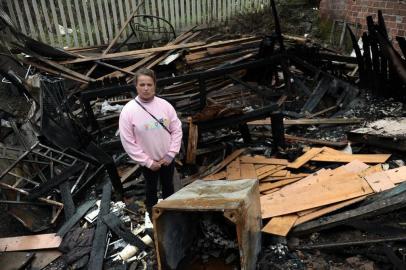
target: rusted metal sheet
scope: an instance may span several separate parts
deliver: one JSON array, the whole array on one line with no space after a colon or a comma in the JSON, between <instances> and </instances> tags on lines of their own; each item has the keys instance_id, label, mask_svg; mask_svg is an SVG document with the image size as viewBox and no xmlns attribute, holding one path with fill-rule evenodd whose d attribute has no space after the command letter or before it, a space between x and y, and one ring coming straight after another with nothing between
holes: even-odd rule
<instances>
[{"instance_id":1,"label":"rusted metal sheet","mask_svg":"<svg viewBox=\"0 0 406 270\"><path fill-rule=\"evenodd\" d=\"M153 218L156 249L159 269L178 269L180 262L184 263L185 258L191 249L198 234L199 226L199 220L208 215L222 215L223 219L232 224L235 229L239 252L240 257L239 262L240 269L246 270L255 269L256 260L261 248L261 216L259 198L259 190L258 181L254 180L219 181L209 181L197 180L163 201L154 206L153 211ZM211 261L208 261L205 266L210 265Z\"/></svg>"}]
</instances>

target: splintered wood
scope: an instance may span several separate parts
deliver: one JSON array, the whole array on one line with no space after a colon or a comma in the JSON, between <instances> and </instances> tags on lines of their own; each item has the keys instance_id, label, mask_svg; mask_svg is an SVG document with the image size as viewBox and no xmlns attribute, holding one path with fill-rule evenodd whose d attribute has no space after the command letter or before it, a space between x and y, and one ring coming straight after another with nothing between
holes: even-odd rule
<instances>
[{"instance_id":1,"label":"splintered wood","mask_svg":"<svg viewBox=\"0 0 406 270\"><path fill-rule=\"evenodd\" d=\"M215 172L207 176L205 180L221 180L254 179L259 181L259 186L262 218L270 220L263 229L263 232L281 236L286 236L293 227L312 220L362 201L369 195L389 189L406 180L406 166L394 169L383 171L381 164L389 159L390 154L350 154L327 147L309 149L295 160L289 162L285 159L255 155L253 156L245 154L241 151L233 153L223 161ZM327 162L345 163L334 169L326 169L319 167ZM306 170L317 168L321 168L311 174L301 172L302 167L306 167ZM367 164L378 164L372 166Z\"/></svg>"}]
</instances>

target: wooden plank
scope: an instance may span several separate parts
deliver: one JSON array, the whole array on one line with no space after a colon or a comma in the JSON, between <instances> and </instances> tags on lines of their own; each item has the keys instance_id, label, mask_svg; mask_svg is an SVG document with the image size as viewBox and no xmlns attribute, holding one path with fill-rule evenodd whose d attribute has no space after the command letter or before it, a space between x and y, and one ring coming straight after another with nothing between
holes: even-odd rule
<instances>
[{"instance_id":1,"label":"wooden plank","mask_svg":"<svg viewBox=\"0 0 406 270\"><path fill-rule=\"evenodd\" d=\"M98 16L100 20L101 30L103 41L102 45L103 44L108 44L108 38L106 28L106 24L104 19L105 17L103 10L102 0L97 0L98 14Z\"/></svg>"},{"instance_id":2,"label":"wooden plank","mask_svg":"<svg viewBox=\"0 0 406 270\"><path fill-rule=\"evenodd\" d=\"M316 125L335 124L356 124L361 123L365 120L361 118L333 118L313 119L309 119L305 118L307 119L284 119L284 125L288 126L293 125ZM246 124L250 125L271 125L271 119L269 118L265 118L267 119L251 121Z\"/></svg>"},{"instance_id":3,"label":"wooden plank","mask_svg":"<svg viewBox=\"0 0 406 270\"><path fill-rule=\"evenodd\" d=\"M189 122L189 129L188 146L187 150L186 163L189 164L195 164L196 158L196 154L198 139L198 126L194 124L191 117L190 116L188 120Z\"/></svg>"},{"instance_id":4,"label":"wooden plank","mask_svg":"<svg viewBox=\"0 0 406 270\"><path fill-rule=\"evenodd\" d=\"M286 168L286 166L278 165L274 165L276 166L275 169L268 171L262 174L258 175L258 179L261 180L277 172Z\"/></svg>"},{"instance_id":5,"label":"wooden plank","mask_svg":"<svg viewBox=\"0 0 406 270\"><path fill-rule=\"evenodd\" d=\"M175 20L176 24L175 22L175 31L179 29L180 29L181 22L180 13L180 4L179 2L184 0L176 0L172 2L174 6Z\"/></svg>"},{"instance_id":6,"label":"wooden plank","mask_svg":"<svg viewBox=\"0 0 406 270\"><path fill-rule=\"evenodd\" d=\"M120 177L121 183L123 183L136 171L141 167L139 166L141 165L137 164L135 165L131 168L125 171Z\"/></svg>"},{"instance_id":7,"label":"wooden plank","mask_svg":"<svg viewBox=\"0 0 406 270\"><path fill-rule=\"evenodd\" d=\"M290 168L298 169L313 158L323 150L322 148L312 148L294 161L294 162L288 164L287 166Z\"/></svg>"},{"instance_id":8,"label":"wooden plank","mask_svg":"<svg viewBox=\"0 0 406 270\"><path fill-rule=\"evenodd\" d=\"M227 4L226 0L222 0L221 2L223 3L222 10L222 21L226 21L227 19Z\"/></svg>"},{"instance_id":9,"label":"wooden plank","mask_svg":"<svg viewBox=\"0 0 406 270\"><path fill-rule=\"evenodd\" d=\"M64 29L65 33L65 36L66 42L65 46L70 47L71 47L70 39L70 35L68 32L68 28L65 13L65 9L61 0L57 0L58 4L58 6L60 14L60 18L62 21L62 25Z\"/></svg>"},{"instance_id":10,"label":"wooden plank","mask_svg":"<svg viewBox=\"0 0 406 270\"><path fill-rule=\"evenodd\" d=\"M328 206L320 209L299 217L296 221L294 225L295 226L317 218L322 216L340 209L360 201L364 200L367 196L362 196L357 198L356 198L345 201Z\"/></svg>"},{"instance_id":11,"label":"wooden plank","mask_svg":"<svg viewBox=\"0 0 406 270\"><path fill-rule=\"evenodd\" d=\"M298 218L299 217L295 214L292 214L288 215L281 216L275 217L273 217L262 230L262 232L281 236L286 236L294 225Z\"/></svg>"},{"instance_id":12,"label":"wooden plank","mask_svg":"<svg viewBox=\"0 0 406 270\"><path fill-rule=\"evenodd\" d=\"M169 15L170 11L169 12L170 5L169 7L170 0L163 0L164 2L164 18L169 21L170 21L170 13Z\"/></svg>"},{"instance_id":13,"label":"wooden plank","mask_svg":"<svg viewBox=\"0 0 406 270\"><path fill-rule=\"evenodd\" d=\"M256 169L256 172L257 176L261 175L270 171L274 171L274 170L279 167L276 165L268 165L264 166L260 168Z\"/></svg>"},{"instance_id":14,"label":"wooden plank","mask_svg":"<svg viewBox=\"0 0 406 270\"><path fill-rule=\"evenodd\" d=\"M114 2L114 0L104 0L104 6L106 13L107 30L108 32L108 40L112 40L114 37L112 22L110 12L110 8L109 4L110 2Z\"/></svg>"},{"instance_id":15,"label":"wooden plank","mask_svg":"<svg viewBox=\"0 0 406 270\"><path fill-rule=\"evenodd\" d=\"M41 249L58 248L61 243L62 239L54 233L44 234L26 236L10 237L4 238L0 238L0 252L7 251L11 251L34 250Z\"/></svg>"},{"instance_id":16,"label":"wooden plank","mask_svg":"<svg viewBox=\"0 0 406 270\"><path fill-rule=\"evenodd\" d=\"M381 172L378 172L374 174L373 174L369 176L380 177L385 177L389 179L392 183L397 184L401 183L405 181L406 181L406 166L402 166L402 167L397 168Z\"/></svg>"},{"instance_id":17,"label":"wooden plank","mask_svg":"<svg viewBox=\"0 0 406 270\"><path fill-rule=\"evenodd\" d=\"M119 20L118 9L116 5L116 0L111 0L111 5L113 20L113 27L112 32L113 30L113 35L114 37L119 30ZM119 1L121 0L117 0Z\"/></svg>"},{"instance_id":18,"label":"wooden plank","mask_svg":"<svg viewBox=\"0 0 406 270\"><path fill-rule=\"evenodd\" d=\"M252 164L245 163L241 163L240 165L241 169L241 179L257 179L257 176L254 165Z\"/></svg>"},{"instance_id":19,"label":"wooden plank","mask_svg":"<svg viewBox=\"0 0 406 270\"><path fill-rule=\"evenodd\" d=\"M280 190L280 188L276 188L274 189L268 190L263 192L263 194L267 194L265 195L270 194L279 190Z\"/></svg>"},{"instance_id":20,"label":"wooden plank","mask_svg":"<svg viewBox=\"0 0 406 270\"><path fill-rule=\"evenodd\" d=\"M212 3L213 3L212 8L212 21L219 21L218 18L218 4L217 0L213 0Z\"/></svg>"},{"instance_id":21,"label":"wooden plank","mask_svg":"<svg viewBox=\"0 0 406 270\"><path fill-rule=\"evenodd\" d=\"M95 44L94 42L92 30L89 17L90 17L89 12L89 7L88 5L89 1L80 1L82 2L82 6L84 14L86 24L86 28L87 34L89 38L89 42L90 46L93 46Z\"/></svg>"},{"instance_id":22,"label":"wooden plank","mask_svg":"<svg viewBox=\"0 0 406 270\"><path fill-rule=\"evenodd\" d=\"M39 8L37 4L37 0L32 0L32 7L35 15L36 23L36 24L38 28L40 37L42 42L48 43L47 39L46 38L42 23L42 15L40 15Z\"/></svg>"},{"instance_id":23,"label":"wooden plank","mask_svg":"<svg viewBox=\"0 0 406 270\"><path fill-rule=\"evenodd\" d=\"M228 156L221 162L212 168L209 173L209 174L206 175L214 174L220 171L221 170L231 162L238 157L244 152L247 150L244 148L241 149L235 150L233 153ZM203 178L205 176L204 174Z\"/></svg>"},{"instance_id":24,"label":"wooden plank","mask_svg":"<svg viewBox=\"0 0 406 270\"><path fill-rule=\"evenodd\" d=\"M390 158L391 154L355 154L351 155L343 153L339 155L326 153L320 153L310 159L313 161L328 162L332 162L347 163L352 161L357 160L367 163L384 163Z\"/></svg>"},{"instance_id":25,"label":"wooden plank","mask_svg":"<svg viewBox=\"0 0 406 270\"><path fill-rule=\"evenodd\" d=\"M86 62L99 60L110 59L126 56L140 55L143 54L157 52L162 52L176 49L180 49L192 47L200 45L204 43L205 42L194 42L190 43L180 44L158 47L150 48L130 51L124 52L112 53L93 57L79 58L75 60L62 61L59 63L64 64L70 64Z\"/></svg>"},{"instance_id":26,"label":"wooden plank","mask_svg":"<svg viewBox=\"0 0 406 270\"><path fill-rule=\"evenodd\" d=\"M74 18L72 10L72 5L71 0L67 0L67 7L70 24L69 25L70 27L73 31L73 35L74 45L75 47L79 47L77 32L76 24ZM77 14L76 16L78 16Z\"/></svg>"},{"instance_id":27,"label":"wooden plank","mask_svg":"<svg viewBox=\"0 0 406 270\"><path fill-rule=\"evenodd\" d=\"M197 24L201 24L202 22L202 17L201 2L203 1L199 0L201 1L197 1L196 6L196 22Z\"/></svg>"},{"instance_id":28,"label":"wooden plank","mask_svg":"<svg viewBox=\"0 0 406 270\"><path fill-rule=\"evenodd\" d=\"M294 174L290 173L289 176L283 177L278 177L270 176L266 178L261 180L261 183L270 182L276 182L276 181L292 179L296 178L300 178L302 179L310 175L311 174Z\"/></svg>"},{"instance_id":29,"label":"wooden plank","mask_svg":"<svg viewBox=\"0 0 406 270\"><path fill-rule=\"evenodd\" d=\"M199 0L191 0L192 3L191 8L191 21L192 25L196 25L197 23L197 11L196 2Z\"/></svg>"},{"instance_id":30,"label":"wooden plank","mask_svg":"<svg viewBox=\"0 0 406 270\"><path fill-rule=\"evenodd\" d=\"M375 173L377 174L368 175L363 178L368 182L368 183L373 190L378 193L379 192L395 187L395 185L386 174L382 173Z\"/></svg>"},{"instance_id":31,"label":"wooden plank","mask_svg":"<svg viewBox=\"0 0 406 270\"><path fill-rule=\"evenodd\" d=\"M185 24L185 26L190 26L192 25L191 20L191 13L190 2L192 1L186 1L185 14L186 14L185 19L186 19Z\"/></svg>"},{"instance_id":32,"label":"wooden plank","mask_svg":"<svg viewBox=\"0 0 406 270\"><path fill-rule=\"evenodd\" d=\"M202 3L201 2L202 8L202 21L201 19L202 24L206 24L208 23L207 16L207 0L203 0L201 1Z\"/></svg>"},{"instance_id":33,"label":"wooden plank","mask_svg":"<svg viewBox=\"0 0 406 270\"><path fill-rule=\"evenodd\" d=\"M221 171L221 172L207 176L202 179L204 180L221 180L226 178L227 176L227 171Z\"/></svg>"},{"instance_id":34,"label":"wooden plank","mask_svg":"<svg viewBox=\"0 0 406 270\"><path fill-rule=\"evenodd\" d=\"M95 3L93 2L97 0L88 0L90 4L92 17L92 20L94 28L94 32L96 36L96 43L97 45L101 45L101 42L99 29L98 18L96 14Z\"/></svg>"},{"instance_id":35,"label":"wooden plank","mask_svg":"<svg viewBox=\"0 0 406 270\"><path fill-rule=\"evenodd\" d=\"M291 193L286 196L286 192L281 197L281 190L272 194L261 197L261 201L262 217L265 218L283 215L314 208L340 202L373 193L373 191L364 179L355 174L343 174L339 175L334 175L327 181L298 189L297 192Z\"/></svg>"},{"instance_id":36,"label":"wooden plank","mask_svg":"<svg viewBox=\"0 0 406 270\"><path fill-rule=\"evenodd\" d=\"M245 155L240 158L241 162L243 163L262 164L285 165L284 166L288 165L288 161L285 159L268 158L263 156L258 155L254 156Z\"/></svg>"},{"instance_id":37,"label":"wooden plank","mask_svg":"<svg viewBox=\"0 0 406 270\"><path fill-rule=\"evenodd\" d=\"M88 82L92 81L96 81L93 79L83 75L80 73L67 68L53 61L47 59L41 56L37 55L35 55L36 58L42 62L47 64L52 67L74 77L81 79Z\"/></svg>"},{"instance_id":38,"label":"wooden plank","mask_svg":"<svg viewBox=\"0 0 406 270\"><path fill-rule=\"evenodd\" d=\"M7 8L9 12L10 18L16 27L17 25L18 27L18 23L16 13L15 15L13 4L11 0L6 0L7 4Z\"/></svg>"},{"instance_id":39,"label":"wooden plank","mask_svg":"<svg viewBox=\"0 0 406 270\"><path fill-rule=\"evenodd\" d=\"M120 21L120 28L124 26L125 24L125 17L123 7L123 1L125 0L118 0L118 5ZM123 30L123 36L127 37L127 31L125 30Z\"/></svg>"},{"instance_id":40,"label":"wooden plank","mask_svg":"<svg viewBox=\"0 0 406 270\"><path fill-rule=\"evenodd\" d=\"M286 170L281 170L277 171L271 174L270 176L273 177L287 177L290 172Z\"/></svg>"},{"instance_id":41,"label":"wooden plank","mask_svg":"<svg viewBox=\"0 0 406 270\"><path fill-rule=\"evenodd\" d=\"M50 3L51 10L53 22L55 30L57 36L58 44L61 47L63 47L62 37L60 31L59 32L58 16L56 12L56 10L54 0L52 0L48 3ZM44 1L42 1L42 6L44 10L47 7Z\"/></svg>"},{"instance_id":42,"label":"wooden plank","mask_svg":"<svg viewBox=\"0 0 406 270\"><path fill-rule=\"evenodd\" d=\"M27 32L25 26L24 17L21 11L20 6L19 0L14 0L14 3L16 11L18 18L19 23L21 31L26 35L27 35Z\"/></svg>"},{"instance_id":43,"label":"wooden plank","mask_svg":"<svg viewBox=\"0 0 406 270\"><path fill-rule=\"evenodd\" d=\"M301 177L296 178L288 179L287 179L274 182L270 183L271 182L261 183L260 182L259 188L260 192L265 192L265 191L277 188L282 187L300 180L304 178Z\"/></svg>"},{"instance_id":44,"label":"wooden plank","mask_svg":"<svg viewBox=\"0 0 406 270\"><path fill-rule=\"evenodd\" d=\"M23 59L22 62L26 64L31 65L41 70L57 76L75 81L81 83L87 83L87 81L62 73L61 72L44 66L39 64L39 63L27 60L28 59Z\"/></svg>"},{"instance_id":45,"label":"wooden plank","mask_svg":"<svg viewBox=\"0 0 406 270\"><path fill-rule=\"evenodd\" d=\"M226 169L227 173L227 175L226 179L229 180L237 180L241 179L241 170L239 158L238 157L230 163L227 167Z\"/></svg>"},{"instance_id":46,"label":"wooden plank","mask_svg":"<svg viewBox=\"0 0 406 270\"><path fill-rule=\"evenodd\" d=\"M78 23L80 35L80 43L78 40L79 46L83 47L88 46L88 43L86 41L84 29L83 23L81 10L80 9L79 0L74 0L74 3L76 14L75 13L77 20L78 18ZM86 12L86 11L87 10L83 11Z\"/></svg>"}]
</instances>

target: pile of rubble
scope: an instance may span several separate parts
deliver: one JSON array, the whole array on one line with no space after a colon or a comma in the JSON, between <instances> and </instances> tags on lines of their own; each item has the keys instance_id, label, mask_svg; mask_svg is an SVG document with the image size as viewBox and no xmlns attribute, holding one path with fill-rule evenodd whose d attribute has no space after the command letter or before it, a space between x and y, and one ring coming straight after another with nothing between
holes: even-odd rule
<instances>
[{"instance_id":1,"label":"pile of rubble","mask_svg":"<svg viewBox=\"0 0 406 270\"><path fill-rule=\"evenodd\" d=\"M398 243L405 240L402 216L381 222L382 218L393 214L404 206L406 172L401 153L390 153L387 149L404 150L404 119L388 119L366 124L376 114L360 108L358 100L365 94L357 85L367 86L372 71L367 53L355 58L338 54L304 38L282 35L276 10L273 5L275 32L268 36L215 36L202 40L204 29L195 27L181 34L167 43L148 48L133 48L118 45L116 38L105 48L58 49L31 39L18 31L4 12L0 12L2 35L11 35L10 49L14 54L0 54L0 71L14 94L18 93L23 109L17 113L1 109L0 180L1 204L7 206L1 218L13 217L20 231L0 232L0 264L14 270L28 266L32 269L128 269L193 269L202 265L227 269L253 269L258 258L257 268L304 269L318 264L320 254L310 254L314 250L346 250L347 260L330 259L335 266L352 267L371 264L365 257L365 246L373 244L376 263L390 263L401 269L404 265L399 256L404 250ZM155 206L151 224L143 206L144 180L139 167L123 151L117 132L118 119L122 106L136 95L132 82L135 71L142 67L153 68L158 75L158 95L174 105L183 124L184 146L176 162L175 185L178 192ZM381 75L382 82L403 69L394 68L398 60L388 48L391 74ZM402 104L388 99L386 105L396 107L385 116L399 116L403 114ZM348 227L371 233L344 240ZM369 25L374 34L383 29L382 17L378 26ZM402 75L398 74L396 83L403 86Z\"/></svg>"}]
</instances>

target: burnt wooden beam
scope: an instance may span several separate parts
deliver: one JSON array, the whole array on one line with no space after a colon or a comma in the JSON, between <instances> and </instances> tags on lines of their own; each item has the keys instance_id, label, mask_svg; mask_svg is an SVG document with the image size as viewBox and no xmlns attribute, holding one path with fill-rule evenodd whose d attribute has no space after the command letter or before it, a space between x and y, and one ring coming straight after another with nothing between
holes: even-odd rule
<instances>
[{"instance_id":1,"label":"burnt wooden beam","mask_svg":"<svg viewBox=\"0 0 406 270\"><path fill-rule=\"evenodd\" d=\"M356 56L357 62L359 69L358 68L359 73L359 77L362 85L365 81L366 80L365 75L366 75L365 72L364 60L361 51L359 47L358 42L353 32L349 26L347 24L348 31L350 35L353 46Z\"/></svg>"},{"instance_id":2,"label":"burnt wooden beam","mask_svg":"<svg viewBox=\"0 0 406 270\"><path fill-rule=\"evenodd\" d=\"M46 194L52 190L54 188L66 181L77 173L84 168L84 164L80 164L64 169L59 175L55 175L55 176L39 186L33 189L27 199L29 200L33 200L38 198Z\"/></svg>"},{"instance_id":3,"label":"burnt wooden beam","mask_svg":"<svg viewBox=\"0 0 406 270\"><path fill-rule=\"evenodd\" d=\"M122 222L114 213L110 213L110 214L102 216L103 221L113 232L127 243L132 245L138 247L140 251L146 250L147 246L138 236L137 236L132 233Z\"/></svg>"},{"instance_id":4,"label":"burnt wooden beam","mask_svg":"<svg viewBox=\"0 0 406 270\"><path fill-rule=\"evenodd\" d=\"M61 194L62 202L64 205L64 209L65 219L67 220L73 216L75 212L75 205L72 198L72 194L71 194L69 181L65 181L59 185L59 189Z\"/></svg>"},{"instance_id":5,"label":"burnt wooden beam","mask_svg":"<svg viewBox=\"0 0 406 270\"><path fill-rule=\"evenodd\" d=\"M266 117L271 113L278 109L279 106L276 104L272 104L260 109L240 115L236 115L207 121L195 122L199 128L199 132L221 128L228 127L237 126L240 124L259 119Z\"/></svg>"},{"instance_id":6,"label":"burnt wooden beam","mask_svg":"<svg viewBox=\"0 0 406 270\"><path fill-rule=\"evenodd\" d=\"M271 121L272 134L273 146L274 151L278 151L279 147L280 148L284 149L286 147L285 136L284 127L283 114L279 112L280 113L273 113L270 115Z\"/></svg>"},{"instance_id":7,"label":"burnt wooden beam","mask_svg":"<svg viewBox=\"0 0 406 270\"><path fill-rule=\"evenodd\" d=\"M306 112L310 113L315 109L329 89L329 86L332 82L330 78L324 77L318 82L318 83L316 87L311 94L304 105L301 110L301 114Z\"/></svg>"},{"instance_id":8,"label":"burnt wooden beam","mask_svg":"<svg viewBox=\"0 0 406 270\"><path fill-rule=\"evenodd\" d=\"M104 254L105 252L108 228L101 217L106 216L110 211L110 204L112 192L112 186L110 182L106 181L103 186L102 199L101 197L100 211L98 217L95 234L93 239L92 248L88 264L88 269L101 270L103 269Z\"/></svg>"},{"instance_id":9,"label":"burnt wooden beam","mask_svg":"<svg viewBox=\"0 0 406 270\"><path fill-rule=\"evenodd\" d=\"M62 225L56 234L62 237L64 237L66 233L70 231L73 226L95 205L96 201L96 200L93 199L86 202L79 206L76 210L73 216Z\"/></svg>"}]
</instances>

